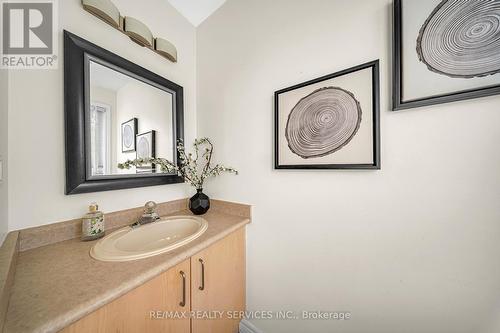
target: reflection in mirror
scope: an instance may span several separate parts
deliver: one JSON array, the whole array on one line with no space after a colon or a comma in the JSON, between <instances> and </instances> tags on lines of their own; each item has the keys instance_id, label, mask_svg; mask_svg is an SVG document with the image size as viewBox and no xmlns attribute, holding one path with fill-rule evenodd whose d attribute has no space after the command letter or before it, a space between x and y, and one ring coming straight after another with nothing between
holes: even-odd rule
<instances>
[{"instance_id":1,"label":"reflection in mirror","mask_svg":"<svg viewBox=\"0 0 500 333\"><path fill-rule=\"evenodd\" d=\"M175 140L174 123L175 106L172 92L151 82L133 76L117 70L112 66L89 59L88 113L86 122L91 123L86 126L89 146L87 156L91 159L87 162L89 178L145 174L160 173L153 165L146 165L140 168L134 168L123 170L117 168L118 163L142 157L160 157L175 161L176 157L174 148Z\"/></svg>"}]
</instances>

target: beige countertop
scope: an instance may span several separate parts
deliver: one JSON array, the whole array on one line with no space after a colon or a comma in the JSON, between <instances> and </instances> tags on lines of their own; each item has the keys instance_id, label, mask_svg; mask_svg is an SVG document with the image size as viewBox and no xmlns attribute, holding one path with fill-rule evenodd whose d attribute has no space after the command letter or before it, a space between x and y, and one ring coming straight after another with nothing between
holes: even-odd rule
<instances>
[{"instance_id":1,"label":"beige countertop","mask_svg":"<svg viewBox=\"0 0 500 333\"><path fill-rule=\"evenodd\" d=\"M11 295L5 320L4 332L56 332L151 279L219 240L250 222L250 217L231 215L218 209L211 210L203 216L208 222L208 229L202 236L190 243L168 253L155 256L150 258L126 262L100 262L90 257L89 250L98 241L83 242L78 239L72 239L20 252L17 261ZM180 211L170 215L192 214L188 211Z\"/></svg>"}]
</instances>

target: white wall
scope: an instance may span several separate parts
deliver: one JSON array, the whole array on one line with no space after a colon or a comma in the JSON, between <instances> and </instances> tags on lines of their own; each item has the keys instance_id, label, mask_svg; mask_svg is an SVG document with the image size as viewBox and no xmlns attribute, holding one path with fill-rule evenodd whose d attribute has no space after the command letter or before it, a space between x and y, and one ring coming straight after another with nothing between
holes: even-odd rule
<instances>
[{"instance_id":1,"label":"white wall","mask_svg":"<svg viewBox=\"0 0 500 333\"><path fill-rule=\"evenodd\" d=\"M8 229L8 181L7 177L8 157L8 144L7 140L8 136L8 83L9 71L5 70L0 70L0 161L2 161L2 165L3 171L2 180L0 180L0 245L2 244Z\"/></svg>"},{"instance_id":2,"label":"white wall","mask_svg":"<svg viewBox=\"0 0 500 333\"><path fill-rule=\"evenodd\" d=\"M178 48L179 62L174 64L143 48L132 42L126 37L82 9L80 0L59 0L59 57L61 61L58 70L13 70L10 77L9 140L9 229L13 230L38 225L50 223L83 216L90 201L97 201L104 212L113 211L143 205L148 199L160 202L186 197L190 193L184 184L66 196L64 192L65 176L63 86L63 59L62 30L66 29L123 57L173 81L185 88L185 126L186 140L191 143L196 133L196 116L195 112L196 94L196 40L195 28L164 0L151 0L146 2L130 0L117 0L113 1L124 15L131 15L146 23L155 35L167 38Z\"/></svg>"},{"instance_id":3,"label":"white wall","mask_svg":"<svg viewBox=\"0 0 500 333\"><path fill-rule=\"evenodd\" d=\"M499 96L400 112L390 112L390 80L391 0L252 0L230 0L199 27L197 32L198 86L198 135L212 137L216 147L216 159L232 165L242 172L236 177L223 177L205 188L212 197L255 204L253 222L248 228L247 301L249 310L312 310L351 311L353 318L348 322L266 320L253 322L266 333L295 332L467 333L494 332L500 309L500 132ZM377 58L381 60L382 171L273 171L273 91Z\"/></svg>"}]
</instances>

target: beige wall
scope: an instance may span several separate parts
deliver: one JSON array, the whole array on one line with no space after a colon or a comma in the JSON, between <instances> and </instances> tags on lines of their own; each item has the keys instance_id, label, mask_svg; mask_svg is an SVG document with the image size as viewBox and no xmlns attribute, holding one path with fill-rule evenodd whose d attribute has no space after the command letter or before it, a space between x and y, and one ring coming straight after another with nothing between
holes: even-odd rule
<instances>
[{"instance_id":1,"label":"beige wall","mask_svg":"<svg viewBox=\"0 0 500 333\"><path fill-rule=\"evenodd\" d=\"M113 1L124 15L131 15L146 23L154 34L168 39L178 48L179 62L174 64L143 48L132 42L126 37L83 10L79 0L59 0L59 53L60 65L58 70L13 70L10 79L9 138L9 221L11 230L55 222L82 216L90 202L97 201L103 211L108 212L143 205L148 199L160 202L185 197L191 193L184 184L66 196L64 192L65 176L63 86L63 59L62 30L66 29L123 57L175 82L185 88L185 130L187 142L191 142L196 134L196 116L195 112L196 94L196 61L195 28L164 0L150 0L146 2L130 0L117 0Z\"/></svg>"},{"instance_id":2,"label":"beige wall","mask_svg":"<svg viewBox=\"0 0 500 333\"><path fill-rule=\"evenodd\" d=\"M327 321L262 320L253 322L266 333L296 332L447 333L496 332L494 324L500 313L500 137L500 97L494 97L399 112L390 112L391 0L230 0L199 27L197 33L198 85L198 135L212 137L217 148L216 158L238 168L241 173L236 177L223 177L205 187L212 197L254 203L253 222L248 228L247 281L248 309L253 310L315 310L352 311L352 320L345 322ZM273 171L273 91L377 58L381 60L382 171Z\"/></svg>"},{"instance_id":3,"label":"beige wall","mask_svg":"<svg viewBox=\"0 0 500 333\"><path fill-rule=\"evenodd\" d=\"M9 72L6 70L0 70L0 161L2 161L3 175L0 181L0 244L2 244L8 229L8 180L7 176L8 170L8 140L7 142L8 134L8 76Z\"/></svg>"}]
</instances>

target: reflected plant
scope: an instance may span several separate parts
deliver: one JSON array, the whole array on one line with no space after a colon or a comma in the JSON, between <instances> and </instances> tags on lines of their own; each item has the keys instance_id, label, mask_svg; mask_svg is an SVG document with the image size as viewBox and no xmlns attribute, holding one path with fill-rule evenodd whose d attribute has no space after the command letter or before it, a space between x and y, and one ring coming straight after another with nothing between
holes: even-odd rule
<instances>
[{"instance_id":1,"label":"reflected plant","mask_svg":"<svg viewBox=\"0 0 500 333\"><path fill-rule=\"evenodd\" d=\"M218 164L212 165L212 157L214 148L212 142L207 138L201 138L195 140L193 144L194 153L186 153L185 147L182 140L178 140L177 148L179 159L179 166L164 158L142 158L131 160L118 164L118 168L123 169L129 169L133 166L139 167L151 163L159 166L162 172L175 173L184 178L185 182L188 183L197 189L202 189L204 183L207 179L216 177L224 173L232 173L237 175L238 171L233 168Z\"/></svg>"}]
</instances>

